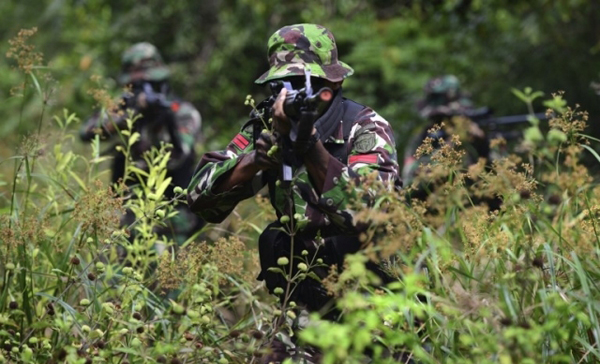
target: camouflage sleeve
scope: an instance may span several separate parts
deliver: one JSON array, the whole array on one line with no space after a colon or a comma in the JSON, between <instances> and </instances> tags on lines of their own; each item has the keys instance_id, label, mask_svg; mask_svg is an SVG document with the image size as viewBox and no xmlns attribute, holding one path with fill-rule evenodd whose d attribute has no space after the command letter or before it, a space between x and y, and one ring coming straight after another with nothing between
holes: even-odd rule
<instances>
[{"instance_id":1,"label":"camouflage sleeve","mask_svg":"<svg viewBox=\"0 0 600 364\"><path fill-rule=\"evenodd\" d=\"M218 223L224 220L231 212L239 202L254 195L267 183L260 172L250 181L245 184L236 186L230 190L220 193L214 193L213 191L223 177L232 171L234 167L254 149L253 134L253 127L249 126L241 130L228 145L224 151L211 152L204 154L196 170L189 186L187 199L190 209L205 220L212 223Z\"/></svg>"},{"instance_id":2,"label":"camouflage sleeve","mask_svg":"<svg viewBox=\"0 0 600 364\"><path fill-rule=\"evenodd\" d=\"M201 115L197 109L189 102L182 102L180 103L173 103L172 108L175 112L178 133L180 137L184 155L186 155L193 152L195 144L200 140L201 134L200 132L202 120Z\"/></svg>"},{"instance_id":3,"label":"camouflage sleeve","mask_svg":"<svg viewBox=\"0 0 600 364\"><path fill-rule=\"evenodd\" d=\"M375 173L376 179L386 184L389 189L398 188L402 185L399 175L394 135L388 122L368 107L360 113L352 128L348 142L348 156L347 165L334 158L330 158L326 179L320 201L320 210L327 214L331 222L342 232L351 233L356 233L356 222L353 218L354 213L350 210L349 203L363 187L363 177ZM366 194L373 198L371 193ZM352 183L355 187L351 188Z\"/></svg>"}]
</instances>

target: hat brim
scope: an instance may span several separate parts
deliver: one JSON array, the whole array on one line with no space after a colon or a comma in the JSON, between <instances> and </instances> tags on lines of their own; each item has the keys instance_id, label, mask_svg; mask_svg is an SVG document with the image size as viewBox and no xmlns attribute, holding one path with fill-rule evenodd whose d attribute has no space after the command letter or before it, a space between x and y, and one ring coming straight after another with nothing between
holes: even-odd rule
<instances>
[{"instance_id":1,"label":"hat brim","mask_svg":"<svg viewBox=\"0 0 600 364\"><path fill-rule=\"evenodd\" d=\"M320 65L312 63L302 63L294 62L279 64L272 67L257 79L254 82L258 84L263 84L267 82L293 76L304 76L305 69L309 69L312 76L326 79L332 82L340 82L354 73L354 70L348 65L340 61L330 65Z\"/></svg>"},{"instance_id":2,"label":"hat brim","mask_svg":"<svg viewBox=\"0 0 600 364\"><path fill-rule=\"evenodd\" d=\"M126 84L137 81L141 80L154 81L163 81L167 79L170 75L170 69L166 66L159 66L141 70L128 73L123 73L119 76L118 80L120 84Z\"/></svg>"}]
</instances>

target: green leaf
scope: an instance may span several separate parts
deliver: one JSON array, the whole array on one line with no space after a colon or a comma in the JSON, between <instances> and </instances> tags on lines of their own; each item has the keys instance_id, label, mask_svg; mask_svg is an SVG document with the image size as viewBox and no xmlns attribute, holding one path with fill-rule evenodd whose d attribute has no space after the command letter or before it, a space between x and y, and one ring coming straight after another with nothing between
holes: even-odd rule
<instances>
[{"instance_id":1,"label":"green leaf","mask_svg":"<svg viewBox=\"0 0 600 364\"><path fill-rule=\"evenodd\" d=\"M68 173L71 175L71 176L77 183L83 191L87 191L87 189L86 185L81 179L78 175L71 170L70 169Z\"/></svg>"},{"instance_id":2,"label":"green leaf","mask_svg":"<svg viewBox=\"0 0 600 364\"><path fill-rule=\"evenodd\" d=\"M600 155L592 148L587 145L583 144L579 144L579 145L587 150L600 162Z\"/></svg>"},{"instance_id":3,"label":"green leaf","mask_svg":"<svg viewBox=\"0 0 600 364\"><path fill-rule=\"evenodd\" d=\"M140 139L140 134L138 132L134 132L131 136L128 141L128 145L131 146L135 143Z\"/></svg>"},{"instance_id":4,"label":"green leaf","mask_svg":"<svg viewBox=\"0 0 600 364\"><path fill-rule=\"evenodd\" d=\"M170 176L169 178L165 179L159 187L157 188L156 193L158 196L162 197L164 194L172 179Z\"/></svg>"}]
</instances>

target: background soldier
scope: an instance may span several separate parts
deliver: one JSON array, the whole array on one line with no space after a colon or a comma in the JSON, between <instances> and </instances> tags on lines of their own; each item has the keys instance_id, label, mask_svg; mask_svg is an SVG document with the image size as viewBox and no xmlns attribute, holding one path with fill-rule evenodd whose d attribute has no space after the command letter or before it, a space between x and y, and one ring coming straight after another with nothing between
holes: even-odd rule
<instances>
[{"instance_id":1,"label":"background soldier","mask_svg":"<svg viewBox=\"0 0 600 364\"><path fill-rule=\"evenodd\" d=\"M436 141L440 139L450 143L450 135L447 131L447 127L453 126L455 117L475 118L488 115L490 111L486 108L475 109L469 94L462 91L457 77L453 75L444 75L429 80L424 87L424 98L417 103L417 107L420 117L427 122L410 141L404 153L404 160L402 172L402 176L405 186L410 186L419 171L419 165L427 163L429 156L424 156L418 159L415 156L416 150L428 136ZM467 120L465 138L461 139L462 147L466 150L465 165L475 164L479 158L489 159L490 150L488 141L484 132L473 120ZM424 189L420 189L411 193L411 197L424 198L428 192ZM444 122L446 127L432 133L428 132L433 126Z\"/></svg>"},{"instance_id":2,"label":"background soldier","mask_svg":"<svg viewBox=\"0 0 600 364\"><path fill-rule=\"evenodd\" d=\"M312 85L316 94L326 87L333 91L331 99L312 110L308 107L295 118L289 119L286 96L289 91L284 88L274 97L258 106L259 111L241 130L224 151L206 153L201 160L189 188L188 200L190 208L209 222L217 223L223 220L240 201L256 194L263 186L268 185L271 203L280 219L266 227L259 239L259 249L262 271L259 279L264 279L270 292L287 286L285 277L268 269L277 266L278 257L289 257L293 275L302 252L307 250L309 262L313 257L323 259L324 265L313 270L322 278L327 275L329 265L335 264L342 268L344 255L358 251L361 245L357 237L361 230L348 203L357 191L365 188L360 177L373 173L390 188L400 184L393 132L388 122L371 109L342 97L342 81L353 73L353 69L338 59L337 49L333 35L324 27L312 24L301 24L283 27L271 36L268 43L269 70L255 81L260 84L275 81L289 81L296 91L305 85L305 71L310 70ZM291 299L311 311L320 311L325 317L335 318L336 314L330 311L331 299L318 280L307 278L295 286ZM264 358L264 362L280 363L287 357L301 355L290 340L272 342L273 353ZM266 132L258 116L267 120L272 116L275 133ZM290 228L290 223L300 227L294 238L294 245L285 230ZM310 126L309 133L302 139L300 131L308 120ZM292 178L286 178L283 164L289 165ZM302 356L309 361L316 360L309 351ZM369 267L383 276L374 263ZM275 144L280 146L275 154L271 149ZM347 188L353 183L357 185L355 191ZM294 134L298 134L295 142L289 142Z\"/></svg>"},{"instance_id":3,"label":"background soldier","mask_svg":"<svg viewBox=\"0 0 600 364\"><path fill-rule=\"evenodd\" d=\"M142 155L153 147L160 148L160 143L168 143L172 145L171 155L167 168L172 181L164 194L168 199L174 196L173 190L174 186L187 186L191 178L193 169L197 161L194 147L200 138L201 115L189 102L182 101L173 95L168 81L170 72L155 46L149 43L143 42L134 45L124 52L122 59L122 72L118 78L120 85L130 87L131 91L124 94L121 109L96 113L82 128L80 134L82 140L89 141L99 134L102 140L118 136L118 130L126 128L126 120L129 116L127 110L132 110L134 117L139 117L134 124L134 130L140 133L140 139L132 146L131 157L135 166L144 170L148 168ZM183 205L178 205L179 214L172 219L164 231L165 235L170 235L180 244L202 226L201 221ZM112 183L118 183L125 178L125 156L114 148L122 142L118 142L110 148L114 158L111 165ZM130 175L124 182L130 186L140 183L134 175ZM122 222L124 225L133 222L133 215L129 212Z\"/></svg>"}]
</instances>

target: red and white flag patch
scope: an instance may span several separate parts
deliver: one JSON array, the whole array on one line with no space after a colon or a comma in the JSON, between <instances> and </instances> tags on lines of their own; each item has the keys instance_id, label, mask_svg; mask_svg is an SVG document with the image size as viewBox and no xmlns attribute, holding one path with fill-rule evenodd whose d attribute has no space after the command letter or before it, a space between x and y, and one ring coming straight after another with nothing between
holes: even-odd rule
<instances>
[{"instance_id":1,"label":"red and white flag patch","mask_svg":"<svg viewBox=\"0 0 600 364\"><path fill-rule=\"evenodd\" d=\"M244 150L249 144L249 142L242 134L238 133L234 138L232 141L234 145L236 145L240 150Z\"/></svg>"},{"instance_id":2,"label":"red and white flag patch","mask_svg":"<svg viewBox=\"0 0 600 364\"><path fill-rule=\"evenodd\" d=\"M348 159L349 164L360 163L373 164L377 164L378 160L378 155L376 154L361 154L357 155L354 155L349 157L349 161Z\"/></svg>"}]
</instances>

